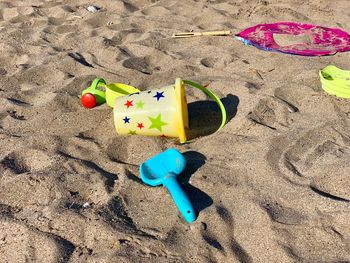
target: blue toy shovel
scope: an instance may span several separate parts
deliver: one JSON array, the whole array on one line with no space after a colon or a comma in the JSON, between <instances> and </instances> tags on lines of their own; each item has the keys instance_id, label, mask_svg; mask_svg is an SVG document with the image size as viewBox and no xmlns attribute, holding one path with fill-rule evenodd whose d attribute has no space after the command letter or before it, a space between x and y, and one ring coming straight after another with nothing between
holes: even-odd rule
<instances>
[{"instance_id":1,"label":"blue toy shovel","mask_svg":"<svg viewBox=\"0 0 350 263\"><path fill-rule=\"evenodd\" d=\"M184 157L180 152L173 148L171 148L157 155L143 163L140 167L140 173L142 181L146 184L152 186L156 186L161 185L165 186L171 195L178 209L181 213L187 222L192 222L196 219L196 215L194 211L193 207L189 199L178 183L176 178L184 169L186 165L186 161Z\"/></svg>"}]
</instances>

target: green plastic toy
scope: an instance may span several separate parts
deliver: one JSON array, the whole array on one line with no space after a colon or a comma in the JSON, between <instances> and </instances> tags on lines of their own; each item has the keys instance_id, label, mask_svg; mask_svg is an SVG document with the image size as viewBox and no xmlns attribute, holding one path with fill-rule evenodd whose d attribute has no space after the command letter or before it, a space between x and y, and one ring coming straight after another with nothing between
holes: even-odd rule
<instances>
[{"instance_id":1,"label":"green plastic toy","mask_svg":"<svg viewBox=\"0 0 350 263\"><path fill-rule=\"evenodd\" d=\"M319 71L319 73L321 82L323 90L332 95L334 95L341 98L350 98L350 71L343 70L336 67L337 66L330 65Z\"/></svg>"},{"instance_id":2,"label":"green plastic toy","mask_svg":"<svg viewBox=\"0 0 350 263\"><path fill-rule=\"evenodd\" d=\"M106 84L105 80L100 78L96 78L92 83L91 86L86 89L82 91L82 95L81 99L82 105L86 108L92 108L96 106L100 105L106 102L105 86Z\"/></svg>"},{"instance_id":3,"label":"green plastic toy","mask_svg":"<svg viewBox=\"0 0 350 263\"><path fill-rule=\"evenodd\" d=\"M114 102L117 97L123 96L134 93L139 92L139 90L135 87L120 83L114 83L106 84L105 80L101 78L96 78L92 83L90 87L82 91L82 95L81 99L82 105L86 108L92 108L107 102L108 106L114 108Z\"/></svg>"}]
</instances>

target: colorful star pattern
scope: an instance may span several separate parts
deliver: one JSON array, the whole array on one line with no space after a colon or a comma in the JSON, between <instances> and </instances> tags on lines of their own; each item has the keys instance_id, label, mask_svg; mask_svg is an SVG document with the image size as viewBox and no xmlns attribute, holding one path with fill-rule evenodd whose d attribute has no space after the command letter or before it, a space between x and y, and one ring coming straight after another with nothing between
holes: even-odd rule
<instances>
[{"instance_id":1,"label":"colorful star pattern","mask_svg":"<svg viewBox=\"0 0 350 263\"><path fill-rule=\"evenodd\" d=\"M130 123L130 117L129 119L126 115L124 119L123 118L124 124L126 123Z\"/></svg>"},{"instance_id":2,"label":"colorful star pattern","mask_svg":"<svg viewBox=\"0 0 350 263\"><path fill-rule=\"evenodd\" d=\"M152 96L154 97L158 100L157 101L161 100L159 99L163 97L164 99L164 97L163 93L165 92L156 92L156 95Z\"/></svg>"},{"instance_id":3,"label":"colorful star pattern","mask_svg":"<svg viewBox=\"0 0 350 263\"><path fill-rule=\"evenodd\" d=\"M135 131L131 130L130 129L128 134L133 135L137 135L136 130Z\"/></svg>"},{"instance_id":4,"label":"colorful star pattern","mask_svg":"<svg viewBox=\"0 0 350 263\"><path fill-rule=\"evenodd\" d=\"M140 129L144 128L144 127L143 123L138 123L137 127Z\"/></svg>"},{"instance_id":5,"label":"colorful star pattern","mask_svg":"<svg viewBox=\"0 0 350 263\"><path fill-rule=\"evenodd\" d=\"M141 100L139 101L138 101L136 105L138 109L143 109L144 104Z\"/></svg>"},{"instance_id":6,"label":"colorful star pattern","mask_svg":"<svg viewBox=\"0 0 350 263\"><path fill-rule=\"evenodd\" d=\"M153 118L148 116L148 117L151 122L151 126L148 128L151 129L153 128L158 129L161 133L162 131L162 126L169 124L164 122L161 119L161 114L157 114L159 115L155 118Z\"/></svg>"},{"instance_id":7,"label":"colorful star pattern","mask_svg":"<svg viewBox=\"0 0 350 263\"><path fill-rule=\"evenodd\" d=\"M133 100L129 101L128 99L127 101L124 105L128 108L132 106L133 106Z\"/></svg>"}]
</instances>

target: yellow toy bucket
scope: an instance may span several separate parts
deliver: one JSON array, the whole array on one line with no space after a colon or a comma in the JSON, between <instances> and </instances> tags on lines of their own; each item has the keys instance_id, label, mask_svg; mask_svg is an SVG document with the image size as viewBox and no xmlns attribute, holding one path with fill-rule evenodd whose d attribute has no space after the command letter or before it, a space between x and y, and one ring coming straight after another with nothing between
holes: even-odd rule
<instances>
[{"instance_id":1,"label":"yellow toy bucket","mask_svg":"<svg viewBox=\"0 0 350 263\"><path fill-rule=\"evenodd\" d=\"M122 96L138 92L140 91L136 88L135 87L120 83L111 83L107 85L106 86L106 99L107 105L113 108L115 99L121 96Z\"/></svg>"},{"instance_id":2,"label":"yellow toy bucket","mask_svg":"<svg viewBox=\"0 0 350 263\"><path fill-rule=\"evenodd\" d=\"M181 143L187 142L186 132L186 128L189 128L188 112L185 91L185 83L201 90L217 102L222 112L222 122L220 128L224 126L226 122L226 111L220 99L214 94L199 84L189 81L177 78L174 85L167 86L160 89L138 92L125 96L119 97L114 100L114 122L118 135L142 135L179 138Z\"/></svg>"}]
</instances>

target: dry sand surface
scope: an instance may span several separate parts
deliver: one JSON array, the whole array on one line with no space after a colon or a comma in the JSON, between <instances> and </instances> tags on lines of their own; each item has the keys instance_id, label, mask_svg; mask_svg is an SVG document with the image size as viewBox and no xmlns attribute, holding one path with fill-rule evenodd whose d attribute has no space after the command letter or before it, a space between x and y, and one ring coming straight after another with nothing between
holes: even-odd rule
<instances>
[{"instance_id":1,"label":"dry sand surface","mask_svg":"<svg viewBox=\"0 0 350 263\"><path fill-rule=\"evenodd\" d=\"M53 1L33 0L0 2L0 262L246 262L350 262L350 229L349 225L350 197L349 169L350 154L349 101L325 94L320 87L318 70L331 63L345 69L350 69L349 53L317 58L296 56L267 52L246 46L229 36L171 39L171 35L178 31L231 30L235 33L259 23L283 21L308 22L330 27L339 27L350 32L349 0L296 0L292 1L274 0L205 1L139 0L107 1L63 0ZM222 130L213 134L220 121L217 107L198 91L187 88L193 141L184 145L159 138L132 136L127 137L117 136L114 128L112 110L105 105L88 110L80 106L79 94L97 75L109 81L131 84L143 90L172 84L177 77L210 84L209 88L221 97L228 111L229 122ZM181 181L200 215L194 223L188 224L181 217L166 190L161 187L153 188L143 185L139 178L139 164L169 147L175 147L185 154L188 165ZM98 13L89 13L86 9L92 3L102 8Z\"/></svg>"}]
</instances>

